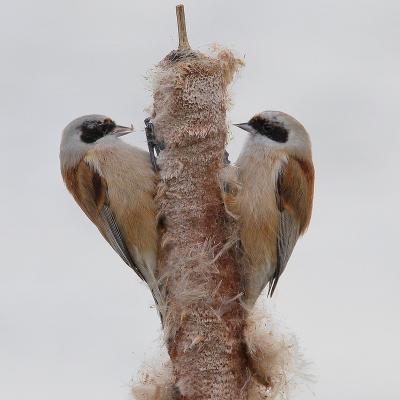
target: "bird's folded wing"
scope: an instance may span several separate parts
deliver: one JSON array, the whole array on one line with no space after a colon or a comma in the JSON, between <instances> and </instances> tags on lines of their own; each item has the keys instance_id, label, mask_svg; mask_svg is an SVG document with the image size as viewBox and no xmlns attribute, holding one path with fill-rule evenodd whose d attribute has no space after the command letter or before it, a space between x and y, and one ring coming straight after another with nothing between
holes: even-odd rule
<instances>
[{"instance_id":1,"label":"bird's folded wing","mask_svg":"<svg viewBox=\"0 0 400 400\"><path fill-rule=\"evenodd\" d=\"M280 215L279 228L278 238L277 245L277 263L274 275L270 283L270 288L269 292L272 295L276 287L279 278L285 269L293 250L299 236L299 232L298 225L295 221L292 215L287 210L283 210Z\"/></svg>"},{"instance_id":2,"label":"bird's folded wing","mask_svg":"<svg viewBox=\"0 0 400 400\"><path fill-rule=\"evenodd\" d=\"M302 205L305 201L303 192L306 187L304 180L304 175L299 164L296 160L289 159L282 167L278 174L276 189L276 194L277 206L280 211L279 229L277 243L277 263L274 274L270 283L269 294L272 295L276 287L279 278L285 269L299 236L300 228L300 214L303 212Z\"/></svg>"},{"instance_id":3,"label":"bird's folded wing","mask_svg":"<svg viewBox=\"0 0 400 400\"><path fill-rule=\"evenodd\" d=\"M127 248L117 224L116 223L115 218L109 207L105 204L99 211L99 220L104 230L102 233L106 239L117 253L124 261L127 264L133 269L142 280L146 280L134 260L139 258L131 255Z\"/></svg>"},{"instance_id":4,"label":"bird's folded wing","mask_svg":"<svg viewBox=\"0 0 400 400\"><path fill-rule=\"evenodd\" d=\"M98 228L104 237L123 260L127 264L135 271L140 278L144 280L144 276L139 269L134 260L134 255L131 255L127 248L113 214L110 208L108 194L107 183L94 168L84 161L82 161L78 170L77 179L76 183L78 187L76 192L83 198L76 200L86 214Z\"/></svg>"},{"instance_id":5,"label":"bird's folded wing","mask_svg":"<svg viewBox=\"0 0 400 400\"><path fill-rule=\"evenodd\" d=\"M287 210L294 218L299 225L299 235L303 234L310 221L312 208L314 177L314 168L311 162L298 159L294 157L290 157L286 164L282 168L279 174L281 176L278 178L279 194L281 205L281 210Z\"/></svg>"}]
</instances>

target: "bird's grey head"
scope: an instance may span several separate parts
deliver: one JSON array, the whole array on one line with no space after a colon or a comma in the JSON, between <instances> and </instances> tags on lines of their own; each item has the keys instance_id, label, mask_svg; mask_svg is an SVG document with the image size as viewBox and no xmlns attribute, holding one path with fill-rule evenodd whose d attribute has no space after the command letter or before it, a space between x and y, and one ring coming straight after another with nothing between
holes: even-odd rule
<instances>
[{"instance_id":1,"label":"bird's grey head","mask_svg":"<svg viewBox=\"0 0 400 400\"><path fill-rule=\"evenodd\" d=\"M122 135L132 132L132 128L130 128L119 126L109 117L102 115L93 114L91 115L86 115L78 118L69 123L63 130L60 148L60 159L62 167L74 166L82 158L84 154L100 140L113 140Z\"/></svg>"},{"instance_id":2,"label":"bird's grey head","mask_svg":"<svg viewBox=\"0 0 400 400\"><path fill-rule=\"evenodd\" d=\"M279 111L264 111L254 116L247 123L235 124L237 126L249 132L255 137L256 141L260 140L264 144L271 147L284 150L300 157L307 158L311 156L311 142L308 134L304 127L295 119L289 115Z\"/></svg>"}]
</instances>

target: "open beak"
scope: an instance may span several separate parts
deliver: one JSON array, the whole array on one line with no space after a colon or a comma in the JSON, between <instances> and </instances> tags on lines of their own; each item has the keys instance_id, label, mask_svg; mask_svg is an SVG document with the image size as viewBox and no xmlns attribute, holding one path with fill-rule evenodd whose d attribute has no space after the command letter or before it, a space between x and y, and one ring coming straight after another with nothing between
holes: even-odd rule
<instances>
[{"instance_id":1,"label":"open beak","mask_svg":"<svg viewBox=\"0 0 400 400\"><path fill-rule=\"evenodd\" d=\"M248 123L242 123L238 124L232 124L248 132L252 132L254 128Z\"/></svg>"},{"instance_id":2,"label":"open beak","mask_svg":"<svg viewBox=\"0 0 400 400\"><path fill-rule=\"evenodd\" d=\"M113 135L117 137L125 135L131 133L134 129L132 124L131 127L118 126L118 124L111 133Z\"/></svg>"}]
</instances>

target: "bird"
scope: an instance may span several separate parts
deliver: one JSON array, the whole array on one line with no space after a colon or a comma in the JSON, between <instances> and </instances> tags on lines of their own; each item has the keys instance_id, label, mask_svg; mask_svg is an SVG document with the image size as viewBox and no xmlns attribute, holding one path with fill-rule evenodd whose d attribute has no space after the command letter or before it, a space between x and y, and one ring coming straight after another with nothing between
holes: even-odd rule
<instances>
[{"instance_id":1,"label":"bird","mask_svg":"<svg viewBox=\"0 0 400 400\"><path fill-rule=\"evenodd\" d=\"M226 166L227 170L224 174L224 200L227 211L237 219L239 238L239 247L243 256L242 267L245 302L252 307L267 284L269 285L268 295L272 296L276 288L279 278L284 271L298 238L305 233L310 221L312 210L314 186L314 170L310 137L302 124L289 115L279 111L264 111L252 117L248 122L234 125L250 133L234 166Z\"/></svg>"},{"instance_id":2,"label":"bird","mask_svg":"<svg viewBox=\"0 0 400 400\"><path fill-rule=\"evenodd\" d=\"M156 192L156 176L147 152L122 141L119 137L132 132L134 127L119 126L108 116L93 114L79 117L68 124L62 132L60 151L61 174L68 190L89 219L93 222L107 241L127 265L133 269L139 277L147 283L159 308L162 301L157 282L157 210L154 199Z\"/></svg>"}]
</instances>

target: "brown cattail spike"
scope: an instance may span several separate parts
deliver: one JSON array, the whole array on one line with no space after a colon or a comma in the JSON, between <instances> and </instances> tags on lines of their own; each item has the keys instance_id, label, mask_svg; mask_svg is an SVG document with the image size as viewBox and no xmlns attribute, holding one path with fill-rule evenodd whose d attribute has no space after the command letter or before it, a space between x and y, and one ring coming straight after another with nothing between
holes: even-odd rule
<instances>
[{"instance_id":1,"label":"brown cattail spike","mask_svg":"<svg viewBox=\"0 0 400 400\"><path fill-rule=\"evenodd\" d=\"M176 8L177 22L178 28L179 42L178 51L182 52L185 51L190 51L191 49L190 45L189 44L187 36L185 19L184 6L182 5L177 5Z\"/></svg>"},{"instance_id":2,"label":"brown cattail spike","mask_svg":"<svg viewBox=\"0 0 400 400\"><path fill-rule=\"evenodd\" d=\"M161 175L156 200L162 221L159 232L158 273L161 293L166 302L164 330L164 336L172 365L174 383L177 393L170 397L155 396L151 399L180 400L195 400L216 399L247 400L247 355L243 337L245 312L240 302L241 293L240 268L236 256L236 232L225 209L218 177L223 164L224 151L228 138L228 126L226 122L226 111L230 104L228 87L237 71L244 63L231 52L219 46L213 46L210 56L189 50L172 52L156 66L153 76L154 100L151 117L157 141L165 142L165 146L156 161Z\"/></svg>"}]
</instances>

